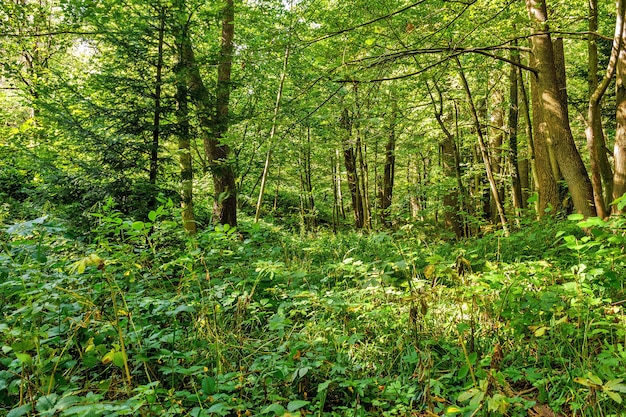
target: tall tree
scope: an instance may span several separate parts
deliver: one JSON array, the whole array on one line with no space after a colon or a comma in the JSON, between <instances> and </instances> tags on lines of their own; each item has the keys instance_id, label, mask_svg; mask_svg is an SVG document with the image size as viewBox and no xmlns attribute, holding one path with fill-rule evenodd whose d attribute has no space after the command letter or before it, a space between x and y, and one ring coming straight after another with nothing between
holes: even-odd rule
<instances>
[{"instance_id":1,"label":"tall tree","mask_svg":"<svg viewBox=\"0 0 626 417\"><path fill-rule=\"evenodd\" d=\"M391 114L389 118L388 139L385 148L385 157L383 177L379 193L379 202L380 218L384 225L388 226L392 225L389 218L393 194L396 160L396 130L398 107L396 100L392 100L392 107Z\"/></svg>"},{"instance_id":2,"label":"tall tree","mask_svg":"<svg viewBox=\"0 0 626 417\"><path fill-rule=\"evenodd\" d=\"M347 180L352 202L353 210L355 221L355 227L359 229L364 227L364 216L363 201L357 167L357 159L356 142L352 136L353 124L352 116L347 108L343 108L340 120L340 127L344 130L342 143L344 158L344 162L347 174Z\"/></svg>"},{"instance_id":3,"label":"tall tree","mask_svg":"<svg viewBox=\"0 0 626 417\"><path fill-rule=\"evenodd\" d=\"M547 4L545 0L526 0L526 5L531 19L532 29L531 44L536 66L536 84L542 120L541 124L543 140L552 142L559 167L568 185L576 211L587 217L596 215L591 183L584 164L574 142L566 110L562 103L559 92L555 58L552 40L548 24Z\"/></svg>"},{"instance_id":4,"label":"tall tree","mask_svg":"<svg viewBox=\"0 0 626 417\"><path fill-rule=\"evenodd\" d=\"M215 101L212 103L211 97L202 77L196 60L191 38L188 30L183 30L189 25L189 17L185 13L184 0L178 0L179 18L177 23L179 26L177 47L179 48L180 64L184 69L189 94L196 107L204 145L204 149L212 176L214 189L213 208L213 222L235 226L237 222L237 191L233 166L230 157L230 147L223 142L229 126L229 111L231 84L231 73L234 44L234 6L232 0L226 0L222 12L222 25L220 47L217 69L217 79Z\"/></svg>"},{"instance_id":5,"label":"tall tree","mask_svg":"<svg viewBox=\"0 0 626 417\"><path fill-rule=\"evenodd\" d=\"M519 51L513 50L510 55L511 62L509 69L509 101L507 129L509 142L508 160L510 164L513 205L517 216L524 207L524 201L522 195L522 190L520 170L518 159L518 136L519 114L519 104L518 93L519 89L518 76L518 66L520 62ZM517 42L512 43L516 46Z\"/></svg>"},{"instance_id":6,"label":"tall tree","mask_svg":"<svg viewBox=\"0 0 626 417\"><path fill-rule=\"evenodd\" d=\"M616 67L616 128L614 150L614 159L613 200L622 197L626 192L626 48L622 47L619 52ZM617 206L613 206L613 212L620 215L624 210L620 210ZM626 39L626 25L622 25L622 39Z\"/></svg>"},{"instance_id":7,"label":"tall tree","mask_svg":"<svg viewBox=\"0 0 626 417\"><path fill-rule=\"evenodd\" d=\"M219 223L233 226L237 225L237 190L233 166L230 160L230 148L224 141L224 137L228 130L229 124L229 111L231 87L231 74L234 46L234 22L235 16L233 0L224 0L222 19L222 28L217 74L215 114L212 125L213 137L205 136L205 151L211 167L213 179L215 197L214 204L214 215Z\"/></svg>"}]
</instances>

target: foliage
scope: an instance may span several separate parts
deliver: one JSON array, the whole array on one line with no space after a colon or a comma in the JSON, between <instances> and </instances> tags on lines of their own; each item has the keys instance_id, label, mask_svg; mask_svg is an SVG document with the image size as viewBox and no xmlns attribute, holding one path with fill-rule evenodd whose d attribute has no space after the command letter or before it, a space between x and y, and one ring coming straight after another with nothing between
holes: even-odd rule
<instances>
[{"instance_id":1,"label":"foliage","mask_svg":"<svg viewBox=\"0 0 626 417\"><path fill-rule=\"evenodd\" d=\"M144 222L127 220L109 201L94 216L99 221L88 244L71 240L64 225L50 216L3 227L0 260L0 302L4 305L1 331L0 409L12 416L29 415L87 416L92 415L297 415L309 413L326 416L435 414L440 415L526 415L548 407L565 414L606 415L619 411L625 389L622 382L626 356L624 349L623 220L587 220L579 224L586 232L569 222L537 225L532 250L518 236L498 238L500 252L492 255L493 236L450 245L407 227L395 233L292 235L271 224L242 223L241 228L212 227L193 237L179 235L172 204L164 199Z\"/></svg>"}]
</instances>

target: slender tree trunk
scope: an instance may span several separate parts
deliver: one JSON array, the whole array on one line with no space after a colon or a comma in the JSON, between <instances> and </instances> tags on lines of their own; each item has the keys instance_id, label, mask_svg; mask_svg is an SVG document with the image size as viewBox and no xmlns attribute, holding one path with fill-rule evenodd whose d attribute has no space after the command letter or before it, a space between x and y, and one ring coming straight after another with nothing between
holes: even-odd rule
<instances>
[{"instance_id":1,"label":"slender tree trunk","mask_svg":"<svg viewBox=\"0 0 626 417\"><path fill-rule=\"evenodd\" d=\"M508 227L502 204L499 197L499 191L492 172L490 160L478 116L464 72L458 57L455 59L459 69L459 72L462 84L467 96L470 110L476 129L481 155L484 163L486 172L493 198L505 236L509 235Z\"/></svg>"},{"instance_id":2,"label":"slender tree trunk","mask_svg":"<svg viewBox=\"0 0 626 417\"><path fill-rule=\"evenodd\" d=\"M362 141L362 132L360 123L361 115L361 104L359 94L358 83L354 83L355 109L355 116L352 122L354 127L356 141L355 142L355 155L358 166L359 175L357 177L357 188L360 188L361 204L361 210L363 218L363 226L372 229L370 204L369 195L369 176L367 164L364 154L366 150L365 146Z\"/></svg>"},{"instance_id":3,"label":"slender tree trunk","mask_svg":"<svg viewBox=\"0 0 626 417\"><path fill-rule=\"evenodd\" d=\"M388 227L391 225L389 218L393 192L395 169L396 126L397 108L397 103L394 99L392 102L392 113L390 117L390 123L387 143L385 147L385 159L382 186L380 192L380 199L379 204L380 208L380 217L384 225Z\"/></svg>"},{"instance_id":4,"label":"slender tree trunk","mask_svg":"<svg viewBox=\"0 0 626 417\"><path fill-rule=\"evenodd\" d=\"M197 233L197 226L194 215L193 196L193 169L191 151L190 130L188 100L189 93L188 88L191 78L189 74L192 68L193 60L189 60L193 58L190 48L188 29L187 25L183 24L179 29L176 38L176 48L178 56L178 62L174 68L176 88L176 95L175 97L177 106L176 113L178 132L179 163L181 172L181 186L180 190L183 227L188 233L193 234Z\"/></svg>"},{"instance_id":5,"label":"slender tree trunk","mask_svg":"<svg viewBox=\"0 0 626 417\"><path fill-rule=\"evenodd\" d=\"M349 110L344 108L340 121L341 126L345 131L343 143L344 162L347 174L348 186L351 195L356 228L363 228L364 224L364 215L362 199L357 169L357 157L351 136L352 126L352 119L349 113Z\"/></svg>"},{"instance_id":6,"label":"slender tree trunk","mask_svg":"<svg viewBox=\"0 0 626 417\"><path fill-rule=\"evenodd\" d=\"M544 139L552 141L559 167L568 185L575 208L580 213L587 217L596 215L595 207L593 203L593 190L586 169L574 142L567 117L567 112L561 102L559 94L554 52L551 37L547 23L547 8L545 0L525 0L533 26L532 45L532 52L536 62L536 75L537 91L543 113Z\"/></svg>"},{"instance_id":7,"label":"slender tree trunk","mask_svg":"<svg viewBox=\"0 0 626 417\"><path fill-rule=\"evenodd\" d=\"M331 179L333 191L333 199L332 220L332 224L333 232L336 233L339 222L339 200L337 190L338 190L337 177L338 173L336 167L336 154L332 153L330 158L331 170Z\"/></svg>"},{"instance_id":8,"label":"slender tree trunk","mask_svg":"<svg viewBox=\"0 0 626 417\"><path fill-rule=\"evenodd\" d=\"M158 171L158 156L160 129L160 120L162 111L161 107L163 59L163 52L165 21L165 11L162 7L159 14L158 42L157 49L156 78L155 83L154 107L154 112L152 132L152 137L149 176L149 183L153 186L152 195L150 206L152 208L156 207L156 189L155 189Z\"/></svg>"},{"instance_id":9,"label":"slender tree trunk","mask_svg":"<svg viewBox=\"0 0 626 417\"><path fill-rule=\"evenodd\" d=\"M589 57L589 87L590 95L588 109L588 116L586 132L588 149L590 154L591 178L594 191L594 199L598 216L603 218L608 216L609 212L607 198L611 198L613 193L613 178L606 151L606 145L601 117L601 101L614 75L621 46L624 27L625 1L617 0L616 5L616 22L614 39L611 54L605 75L599 83L597 77L598 63L596 39L594 33L597 29L597 5L595 0L589 0L590 16L590 35L588 43Z\"/></svg>"},{"instance_id":10,"label":"slender tree trunk","mask_svg":"<svg viewBox=\"0 0 626 417\"><path fill-rule=\"evenodd\" d=\"M278 88L274 109L271 129L264 167L262 175L260 189L256 206L255 223L259 221L263 198L273 150L273 143L276 130L277 122L284 85L290 52L290 45L288 44L285 50L283 61L283 65Z\"/></svg>"},{"instance_id":11,"label":"slender tree trunk","mask_svg":"<svg viewBox=\"0 0 626 417\"><path fill-rule=\"evenodd\" d=\"M343 199L342 184L341 172L340 165L340 151L337 149L335 149L335 154L337 181L337 193L339 205L338 206L340 213L339 213L344 221L346 217Z\"/></svg>"},{"instance_id":12,"label":"slender tree trunk","mask_svg":"<svg viewBox=\"0 0 626 417\"><path fill-rule=\"evenodd\" d=\"M540 184L536 162L534 141L535 135L535 130L533 127L535 120L530 118L530 110L531 104L529 100L523 72L518 68L518 77L521 96L522 113L525 126L527 141L527 148L529 156L526 162L526 174L520 172L522 185L523 201L526 206L531 191L536 191L539 196L534 205L535 210L538 216L541 216L542 211L539 208L542 193L539 192L539 184ZM521 160L520 162L520 171L524 168ZM530 181L532 175L532 189ZM535 78L531 75L531 80ZM534 107L534 99L532 104ZM556 184L554 186L556 190Z\"/></svg>"},{"instance_id":13,"label":"slender tree trunk","mask_svg":"<svg viewBox=\"0 0 626 417\"><path fill-rule=\"evenodd\" d=\"M436 88L438 95L437 103L429 87L429 92L432 104L434 108L435 117L444 135L440 145L442 156L442 162L444 175L450 179L457 179L459 170L456 144L453 135L445 124L442 117L443 113L443 99L440 90ZM460 190L453 187L443 196L444 214L446 227L454 233L457 238L462 238L464 234L462 221L459 214L460 210L459 194Z\"/></svg>"},{"instance_id":14,"label":"slender tree trunk","mask_svg":"<svg viewBox=\"0 0 626 417\"><path fill-rule=\"evenodd\" d=\"M301 196L300 194L301 212L303 227L307 230L313 230L315 226L315 211L314 200L312 190L311 155L310 127L307 127L306 142L299 153L300 165L300 172Z\"/></svg>"},{"instance_id":15,"label":"slender tree trunk","mask_svg":"<svg viewBox=\"0 0 626 417\"><path fill-rule=\"evenodd\" d=\"M493 174L497 185L499 200L504 203L504 185L502 180L503 164L502 159L504 139L504 133L505 129L503 103L504 105L504 97L502 91L496 86L491 89L492 94L490 122L489 137L489 153ZM490 209L492 216L492 220L495 224L498 220L498 213L495 207L495 200L491 199L492 208Z\"/></svg>"},{"instance_id":16,"label":"slender tree trunk","mask_svg":"<svg viewBox=\"0 0 626 417\"><path fill-rule=\"evenodd\" d=\"M511 54L512 63L509 70L509 98L508 121L509 157L509 164L511 168L511 179L513 202L515 213L518 217L520 212L524 207L520 177L520 171L518 161L518 126L519 122L518 77L518 71L515 63L520 63L519 53L514 51Z\"/></svg>"},{"instance_id":17,"label":"slender tree trunk","mask_svg":"<svg viewBox=\"0 0 626 417\"><path fill-rule=\"evenodd\" d=\"M372 229L370 204L369 195L369 176L367 164L364 155L364 146L361 140L360 131L357 131L356 152L358 163L359 174L362 203L363 221L363 225L369 229Z\"/></svg>"},{"instance_id":18,"label":"slender tree trunk","mask_svg":"<svg viewBox=\"0 0 626 417\"><path fill-rule=\"evenodd\" d=\"M179 160L181 175L181 203L183 226L186 231L191 234L195 234L197 230L197 226L195 220L193 202L193 173L190 142L189 109L188 111L188 94L185 82L181 77L177 77L176 94L177 109L176 114L178 125L178 138Z\"/></svg>"},{"instance_id":19,"label":"slender tree trunk","mask_svg":"<svg viewBox=\"0 0 626 417\"><path fill-rule=\"evenodd\" d=\"M619 52L617 65L616 84L616 132L614 148L614 180L613 199L617 199L623 196L626 192L626 49L622 47ZM623 214L625 210L620 210L617 206L613 206L613 214ZM622 39L626 39L626 25L623 26Z\"/></svg>"}]
</instances>

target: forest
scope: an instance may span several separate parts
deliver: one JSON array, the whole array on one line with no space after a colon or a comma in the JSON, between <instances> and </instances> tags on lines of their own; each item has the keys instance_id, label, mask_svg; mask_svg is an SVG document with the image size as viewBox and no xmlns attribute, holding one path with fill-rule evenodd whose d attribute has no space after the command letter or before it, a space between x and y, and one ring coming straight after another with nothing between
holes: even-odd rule
<instances>
[{"instance_id":1,"label":"forest","mask_svg":"<svg viewBox=\"0 0 626 417\"><path fill-rule=\"evenodd\" d=\"M626 62L626 0L1 0L0 13L0 415L10 417L218 416L349 417L400 416L616 417L626 415Z\"/></svg>"}]
</instances>

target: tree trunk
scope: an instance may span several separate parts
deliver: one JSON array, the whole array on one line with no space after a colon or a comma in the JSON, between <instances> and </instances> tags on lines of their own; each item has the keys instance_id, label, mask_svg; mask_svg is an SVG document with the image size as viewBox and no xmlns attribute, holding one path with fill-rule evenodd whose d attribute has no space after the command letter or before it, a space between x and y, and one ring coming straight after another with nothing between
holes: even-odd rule
<instances>
[{"instance_id":1,"label":"tree trunk","mask_svg":"<svg viewBox=\"0 0 626 417\"><path fill-rule=\"evenodd\" d=\"M552 141L559 167L569 188L576 211L587 217L596 215L595 207L593 203L593 190L586 169L574 142L570 127L566 109L562 104L559 92L554 52L551 37L547 23L547 9L545 0L525 0L533 26L532 51L536 64L536 83L543 119L542 127L543 133L542 137L547 142Z\"/></svg>"},{"instance_id":2,"label":"tree trunk","mask_svg":"<svg viewBox=\"0 0 626 417\"><path fill-rule=\"evenodd\" d=\"M179 161L181 173L181 203L183 226L188 233L193 234L197 233L197 226L195 220L193 204L193 173L190 142L190 132L188 102L188 94L185 81L181 77L177 76L176 87L176 95L177 109L176 114L178 125L178 137Z\"/></svg>"},{"instance_id":3,"label":"tree trunk","mask_svg":"<svg viewBox=\"0 0 626 417\"><path fill-rule=\"evenodd\" d=\"M537 84L537 76L531 75L530 81L531 93L532 119L531 123L533 135L532 136L532 148L535 164L534 168L535 172L536 187L538 194L538 214L540 218L551 210L551 214L554 216L561 206L558 189L557 178L554 174L552 159L551 158L550 146L547 139L546 124L544 120L544 110L541 101L540 93ZM533 66L537 63L533 55L531 55L530 65Z\"/></svg>"},{"instance_id":4,"label":"tree trunk","mask_svg":"<svg viewBox=\"0 0 626 417\"><path fill-rule=\"evenodd\" d=\"M596 39L594 33L597 29L597 5L595 0L589 0L590 17L589 22L590 32L588 44L589 56L589 87L590 95L588 109L587 127L585 131L587 138L587 143L590 156L591 178L594 191L594 199L598 215L603 218L607 217L609 213L608 206L609 202L605 198L611 198L613 193L613 178L606 151L606 145L601 117L601 101L614 74L622 41L624 25L625 1L618 0L616 4L616 21L614 39L611 54L605 75L599 84L597 79L598 63Z\"/></svg>"},{"instance_id":5,"label":"tree trunk","mask_svg":"<svg viewBox=\"0 0 626 417\"><path fill-rule=\"evenodd\" d=\"M498 86L494 86L491 90L491 109L490 120L489 139L488 143L489 147L489 153L492 170L498 191L499 200L504 203L504 185L502 179L503 164L502 161L502 149L504 141L504 133L505 129L503 108L504 98L502 91L499 90ZM495 200L491 199L491 208L492 222L497 223L498 219L498 212L495 206Z\"/></svg>"},{"instance_id":6,"label":"tree trunk","mask_svg":"<svg viewBox=\"0 0 626 417\"><path fill-rule=\"evenodd\" d=\"M176 35L176 48L178 56L178 61L174 69L175 74L176 94L175 98L177 106L176 113L178 132L179 161L181 173L181 186L180 190L183 227L188 233L193 234L197 233L197 225L195 220L193 202L193 169L191 151L190 130L188 100L189 93L188 86L190 83L190 73L194 64L192 51L190 49L188 28L186 24L181 24Z\"/></svg>"},{"instance_id":7,"label":"tree trunk","mask_svg":"<svg viewBox=\"0 0 626 417\"><path fill-rule=\"evenodd\" d=\"M302 225L305 230L310 231L314 229L315 225L315 210L312 189L311 155L310 127L307 127L306 142L302 144L302 147L298 155L299 157L299 164L300 190L301 188L300 199Z\"/></svg>"},{"instance_id":8,"label":"tree trunk","mask_svg":"<svg viewBox=\"0 0 626 417\"><path fill-rule=\"evenodd\" d=\"M361 203L361 210L363 218L363 225L369 229L372 228L370 203L369 196L369 176L367 164L364 154L365 147L362 142L361 134L362 134L360 123L361 115L361 105L359 95L358 83L354 83L355 109L355 116L352 122L354 124L356 141L355 142L355 156L358 164L359 175L356 180L360 179L360 183L357 183L357 187L360 187Z\"/></svg>"},{"instance_id":9,"label":"tree trunk","mask_svg":"<svg viewBox=\"0 0 626 417\"><path fill-rule=\"evenodd\" d=\"M433 105L436 119L444 135L440 145L444 175L450 180L454 178L458 180L457 174L459 170L456 144L454 139L454 135L449 131L442 118L443 112L443 99L440 91L437 87L438 99L438 106L429 88L430 99ZM453 232L457 238L463 237L464 233L462 221L460 217L460 209L459 194L460 190L455 187L451 187L447 193L443 196L444 214L446 227Z\"/></svg>"},{"instance_id":10,"label":"tree trunk","mask_svg":"<svg viewBox=\"0 0 626 417\"><path fill-rule=\"evenodd\" d=\"M394 181L395 167L395 159L396 133L395 129L397 113L397 103L394 99L392 102L392 113L390 117L390 123L387 143L385 147L385 159L382 186L380 192L380 199L379 203L380 207L380 217L383 224L388 227L392 224L389 219L391 205L392 201Z\"/></svg>"},{"instance_id":11,"label":"tree trunk","mask_svg":"<svg viewBox=\"0 0 626 417\"><path fill-rule=\"evenodd\" d=\"M183 22L178 35L177 47L180 49L181 65L187 79L188 91L193 102L196 107L203 140L204 148L213 179L214 191L213 221L222 224L228 224L234 227L237 223L237 193L233 168L229 160L230 150L227 144L220 143L228 128L230 85L230 77L234 31L234 9L232 0L227 0L223 12L223 20L221 46L218 63L218 75L215 108L215 113L211 119L212 104L198 67L188 31L187 22Z\"/></svg>"},{"instance_id":12,"label":"tree trunk","mask_svg":"<svg viewBox=\"0 0 626 417\"><path fill-rule=\"evenodd\" d=\"M518 75L521 96L522 112L526 129L526 134L528 143L527 147L529 155L526 166L526 175L522 174L521 178L522 182L526 179L526 187L522 184L522 189L526 194L523 199L526 205L531 192L537 192L539 198L536 199L534 206L536 212L539 217L543 215L543 211L540 207L544 193L540 191L540 185L543 184L539 178L534 144L536 135L535 123L540 122L540 111L539 106L535 104L535 94L534 77L531 73L532 105L529 100L526 85L523 74L521 69L518 69ZM538 109L539 114L531 120L530 111L531 106ZM555 190L557 189L553 177L551 181L554 185ZM532 189L530 182L532 176ZM519 169L523 169L522 164Z\"/></svg>"},{"instance_id":13,"label":"tree trunk","mask_svg":"<svg viewBox=\"0 0 626 417\"><path fill-rule=\"evenodd\" d=\"M352 119L348 110L344 108L340 121L341 126L345 131L343 143L344 162L347 174L348 187L351 195L354 215L355 219L355 227L359 229L364 227L364 215L362 198L360 190L360 184L357 169L357 156L352 141Z\"/></svg>"},{"instance_id":14,"label":"tree trunk","mask_svg":"<svg viewBox=\"0 0 626 417\"><path fill-rule=\"evenodd\" d=\"M156 78L155 83L154 106L154 111L152 133L152 141L150 149L151 153L150 157L149 182L153 187L152 192L152 197L150 203L151 208L156 208L156 183L158 171L158 154L160 131L160 121L162 109L161 108L163 57L164 31L165 29L165 11L162 7L159 14L158 42L157 49Z\"/></svg>"},{"instance_id":15,"label":"tree trunk","mask_svg":"<svg viewBox=\"0 0 626 417\"><path fill-rule=\"evenodd\" d=\"M471 114L476 128L479 145L482 158L485 165L486 174L488 179L493 198L505 236L509 235L507 222L502 204L500 200L497 186L491 167L491 163L486 145L484 139L480 122L464 72L459 59L456 56L455 60L459 69L459 73L463 87L466 93Z\"/></svg>"},{"instance_id":16,"label":"tree trunk","mask_svg":"<svg viewBox=\"0 0 626 417\"><path fill-rule=\"evenodd\" d=\"M626 192L626 48L621 48L618 55L616 81L616 132L614 148L614 179L613 200L622 197ZM613 206L613 214L623 214L625 210L620 210L617 206ZM626 26L624 24L622 38L626 38Z\"/></svg>"},{"instance_id":17,"label":"tree trunk","mask_svg":"<svg viewBox=\"0 0 626 417\"><path fill-rule=\"evenodd\" d=\"M520 212L524 207L524 202L522 198L522 190L520 178L520 171L518 161L518 128L519 120L518 87L518 71L515 63L520 63L519 53L512 51L511 56L512 63L509 69L509 98L508 121L509 156L508 160L511 168L511 179L513 202L514 209L516 216L519 216Z\"/></svg>"},{"instance_id":18,"label":"tree trunk","mask_svg":"<svg viewBox=\"0 0 626 417\"><path fill-rule=\"evenodd\" d=\"M276 130L278 114L280 109L280 104L282 96L285 78L286 78L287 67L290 53L290 45L288 44L285 50L283 61L283 65L278 88L274 109L271 129L270 131L268 149L262 175L260 189L256 206L255 223L258 223L260 215L261 207L271 160L273 148L273 143Z\"/></svg>"},{"instance_id":19,"label":"tree trunk","mask_svg":"<svg viewBox=\"0 0 626 417\"><path fill-rule=\"evenodd\" d=\"M230 151L229 146L221 142L228 130L229 124L229 108L231 85L231 73L234 44L234 7L233 0L225 0L222 18L222 33L218 65L218 71L216 89L216 108L212 132L212 136L205 136L205 152L210 163L213 177L214 189L214 203L213 214L218 223L233 226L237 226L237 191L235 181L235 174L229 158Z\"/></svg>"}]
</instances>

